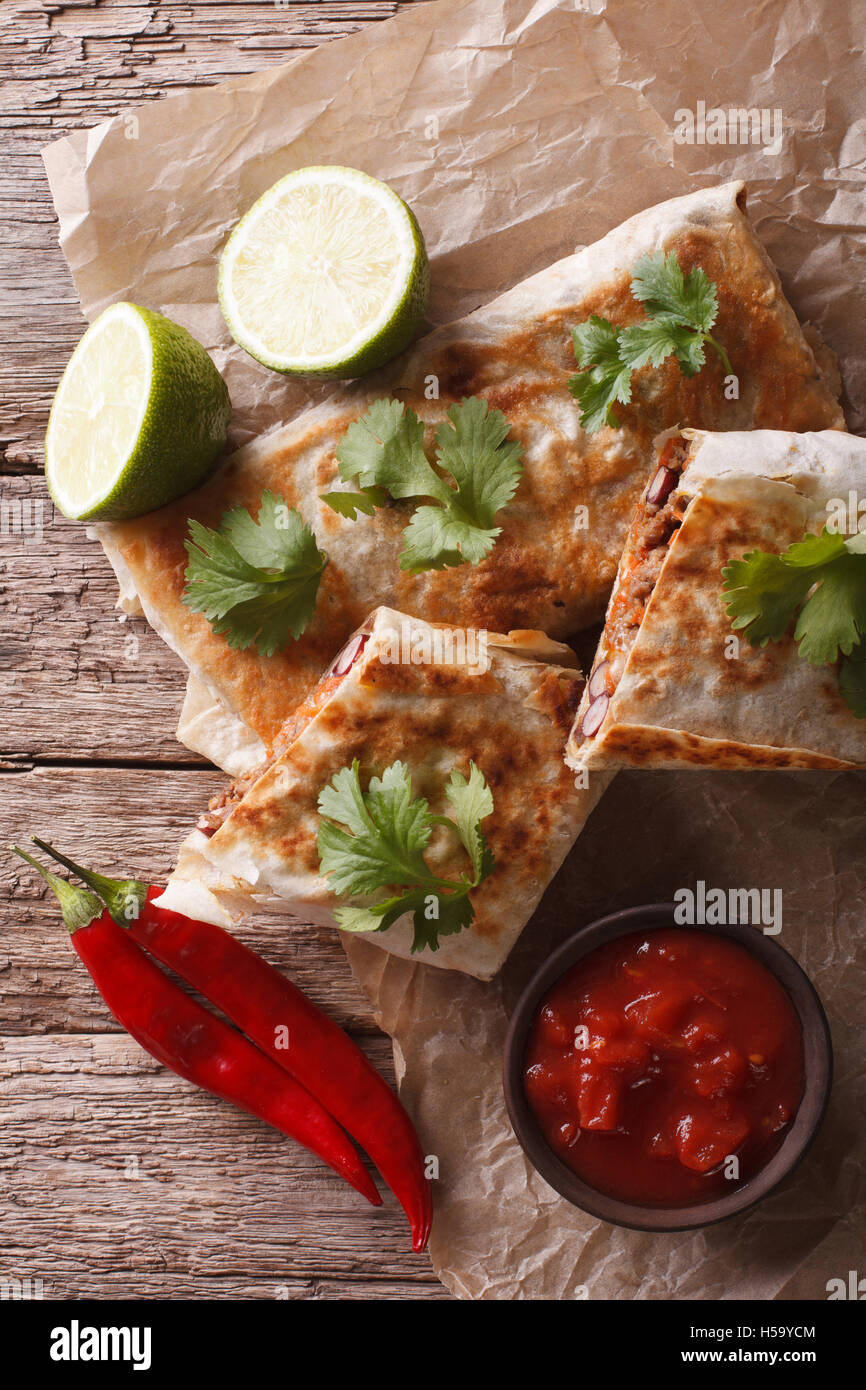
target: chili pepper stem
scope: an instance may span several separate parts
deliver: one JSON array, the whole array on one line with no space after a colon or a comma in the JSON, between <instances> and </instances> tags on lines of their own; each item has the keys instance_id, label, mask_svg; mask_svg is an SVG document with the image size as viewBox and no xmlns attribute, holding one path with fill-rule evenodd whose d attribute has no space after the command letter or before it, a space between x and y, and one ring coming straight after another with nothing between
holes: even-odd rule
<instances>
[{"instance_id":1,"label":"chili pepper stem","mask_svg":"<svg viewBox=\"0 0 866 1390\"><path fill-rule=\"evenodd\" d=\"M79 865L49 844L33 835L32 840L45 852L75 874L95 892L105 905L114 921L120 926L128 928L131 920L137 917L146 900L148 888L145 883L133 879L118 880L107 877Z\"/></svg>"},{"instance_id":2,"label":"chili pepper stem","mask_svg":"<svg viewBox=\"0 0 866 1390\"><path fill-rule=\"evenodd\" d=\"M90 923L103 914L103 904L95 895L75 887L45 868L30 855L15 845L9 845L8 848L19 856L35 869L58 898L64 923L71 934Z\"/></svg>"}]
</instances>

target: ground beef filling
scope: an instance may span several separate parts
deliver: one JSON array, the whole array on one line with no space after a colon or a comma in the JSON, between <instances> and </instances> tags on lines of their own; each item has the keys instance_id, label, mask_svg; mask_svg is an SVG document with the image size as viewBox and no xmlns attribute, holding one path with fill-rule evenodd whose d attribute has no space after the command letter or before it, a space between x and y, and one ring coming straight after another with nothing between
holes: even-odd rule
<instances>
[{"instance_id":1,"label":"ground beef filling","mask_svg":"<svg viewBox=\"0 0 866 1390\"><path fill-rule=\"evenodd\" d=\"M681 525L687 504L678 487L681 474L686 462L688 443L681 435L667 441L659 457L658 467L641 500L626 550L620 564L618 589L608 613L599 657L587 684L586 704L579 732L582 739L594 737L604 720L611 699L621 678L670 546Z\"/></svg>"},{"instance_id":2,"label":"ground beef filling","mask_svg":"<svg viewBox=\"0 0 866 1390\"><path fill-rule=\"evenodd\" d=\"M276 760L285 744L279 748L275 742L274 748L263 762L247 773L236 779L227 787L209 801L209 810L199 818L196 828L208 837L212 836L228 817L247 792L270 768Z\"/></svg>"},{"instance_id":3,"label":"ground beef filling","mask_svg":"<svg viewBox=\"0 0 866 1390\"><path fill-rule=\"evenodd\" d=\"M275 738L273 746L264 760L253 769L236 779L226 788L210 800L208 811L198 820L196 828L209 838L216 832L255 783L263 777L330 699L361 655L370 636L362 632L353 636L336 659L328 673L319 681L310 694L283 726Z\"/></svg>"}]
</instances>

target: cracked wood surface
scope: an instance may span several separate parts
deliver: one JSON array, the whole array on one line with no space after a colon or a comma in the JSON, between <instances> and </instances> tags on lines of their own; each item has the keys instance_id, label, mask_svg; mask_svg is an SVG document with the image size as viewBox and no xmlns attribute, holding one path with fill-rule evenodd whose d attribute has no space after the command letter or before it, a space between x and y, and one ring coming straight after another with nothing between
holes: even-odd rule
<instances>
[{"instance_id":1,"label":"cracked wood surface","mask_svg":"<svg viewBox=\"0 0 866 1390\"><path fill-rule=\"evenodd\" d=\"M117 582L99 544L87 537L85 526L67 521L52 505L41 476L0 477L0 707L4 711L0 733L0 763L111 760L205 764L176 741L175 730L186 681L185 667L142 618L128 618L116 608Z\"/></svg>"},{"instance_id":2,"label":"cracked wood surface","mask_svg":"<svg viewBox=\"0 0 866 1390\"><path fill-rule=\"evenodd\" d=\"M85 324L56 236L56 222L40 155L41 146L74 130L93 125L130 106L290 60L310 47L355 32L407 7L389 0L348 0L344 3L282 4L218 0L214 3L120 3L116 0L78 0L64 4L4 0L0 8L0 154L3 170L0 198L0 466L5 471L35 471L41 460L41 442L56 381Z\"/></svg>"},{"instance_id":3,"label":"cracked wood surface","mask_svg":"<svg viewBox=\"0 0 866 1390\"><path fill-rule=\"evenodd\" d=\"M377 1211L309 1153L271 1129L164 1071L124 1035L60 1035L43 1038L6 1038L0 1057L0 1081L4 1093L2 1278L42 1279L45 1298L212 1297L271 1299L323 1297L387 1298L443 1295L420 1257L406 1257L409 1233L391 1194ZM367 1048L372 1061L385 1066L389 1047L382 1037Z\"/></svg>"},{"instance_id":4,"label":"cracked wood surface","mask_svg":"<svg viewBox=\"0 0 866 1390\"><path fill-rule=\"evenodd\" d=\"M114 609L117 585L98 545L53 510L41 477L42 439L56 382L85 325L62 254L40 152L41 145L142 102L290 59L305 49L389 17L405 6L386 0L351 0L347 3L120 3L116 0L70 0L66 4L6 1L0 7L0 545L0 845L42 832L84 862L158 881L168 872L178 842L223 777L177 744L173 736L186 678L181 665L142 620L126 619ZM404 1299L446 1297L425 1256L412 1255L405 1220L389 1193L375 1212L316 1159L259 1123L167 1073L117 1028L67 941L58 912L26 866L4 852L0 856L0 1298L9 1297L17 1280L40 1280L44 1298ZM290 976L355 1037L392 1082L391 1046L379 1031L332 932L263 915L237 933Z\"/></svg>"}]
</instances>

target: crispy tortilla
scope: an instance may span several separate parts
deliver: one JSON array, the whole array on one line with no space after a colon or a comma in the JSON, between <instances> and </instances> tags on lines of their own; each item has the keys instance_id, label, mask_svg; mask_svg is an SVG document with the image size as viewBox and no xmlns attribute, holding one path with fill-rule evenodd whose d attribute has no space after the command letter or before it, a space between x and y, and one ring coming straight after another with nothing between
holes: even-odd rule
<instances>
[{"instance_id":1,"label":"crispy tortilla","mask_svg":"<svg viewBox=\"0 0 866 1390\"><path fill-rule=\"evenodd\" d=\"M735 182L667 202L635 216L596 244L547 268L460 322L437 330L364 384L340 389L325 403L238 451L202 488L143 519L94 527L118 573L125 607L139 607L211 696L210 708L222 707L253 737L268 746L318 673L371 609L382 602L433 621L502 631L519 626L565 636L601 619L625 535L649 465L654 436L680 422L711 429L786 428L798 430L844 427L842 412L744 212L744 186ZM401 537L413 504L399 503L351 522L320 502L318 494L341 487L334 451L346 429L377 396L397 394L431 425L441 419L450 403L477 394L505 413L525 452L524 475L512 503L499 514L503 533L483 563L409 577L398 569ZM329 556L313 620L302 638L271 658L235 650L182 602L189 517L216 527L228 506L240 504L257 512L263 490L272 489L301 511ZM726 345L740 383L737 399L727 399L721 364L711 352L706 368L688 380L671 359L658 369L644 368L635 378L632 404L618 409L623 427L585 436L566 383L575 370L569 329L595 312L625 325L643 317L628 288L636 259L659 248L675 251L684 270L700 265L718 286L720 310L715 332ZM225 717L210 747L206 718L198 720L193 746L235 771L237 748L227 746Z\"/></svg>"},{"instance_id":2,"label":"crispy tortilla","mask_svg":"<svg viewBox=\"0 0 866 1390\"><path fill-rule=\"evenodd\" d=\"M362 784L398 759L409 765L415 794L427 797L435 814L449 812L443 791L452 768L466 773L471 760L482 770L494 794L494 810L482 826L496 860L495 872L471 893L476 919L463 933L443 938L437 952L426 949L413 958L487 979L496 973L566 855L610 777L594 776L591 789L579 790L564 762L564 743L583 684L569 649L536 633L472 634L463 652L459 642L435 649L447 630L382 607L363 626L370 635L361 654L333 691L327 674L296 724L297 736L255 776L247 778L211 821L220 825L209 837L200 829L187 839L163 903L225 925L264 898L280 898L288 910L305 921L335 925L332 909L338 901L319 872L317 795L339 769L359 759ZM428 859L444 877L456 878L467 869L466 855L451 831L436 829ZM411 955L412 926L406 919L370 939L399 956ZM486 662L479 659L473 641L486 641Z\"/></svg>"},{"instance_id":3,"label":"crispy tortilla","mask_svg":"<svg viewBox=\"0 0 866 1390\"><path fill-rule=\"evenodd\" d=\"M798 435L778 431L711 435L686 430L689 441L685 467L670 503L687 506L682 523L669 546L605 717L594 737L584 738L582 725L590 700L585 694L569 740L568 761L575 770L618 766L750 768L848 768L866 765L866 720L858 719L841 698L836 665L815 667L799 656L792 636L758 649L733 631L722 592L722 567L754 549L779 552L836 519L831 503L866 497L866 440L835 431ZM635 533L628 540L594 669L609 657L616 644L613 620Z\"/></svg>"}]
</instances>

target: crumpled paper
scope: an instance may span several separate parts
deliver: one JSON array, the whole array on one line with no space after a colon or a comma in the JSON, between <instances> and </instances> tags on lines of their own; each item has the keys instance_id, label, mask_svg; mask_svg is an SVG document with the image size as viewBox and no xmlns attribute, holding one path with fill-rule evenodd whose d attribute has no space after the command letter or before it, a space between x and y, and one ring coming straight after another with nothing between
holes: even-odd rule
<instances>
[{"instance_id":1,"label":"crumpled paper","mask_svg":"<svg viewBox=\"0 0 866 1390\"><path fill-rule=\"evenodd\" d=\"M394 1042L398 1069L405 1071L401 1092L417 1122L425 1152L440 1161L431 1252L437 1272L452 1292L470 1299L823 1299L828 1281L863 1265L866 1180L866 1034L863 1030L866 964L862 919L866 898L866 867L861 850L866 824L866 778L862 774L621 772L600 804L497 980L487 984L395 960L361 939L346 942L347 954ZM613 1227L584 1214L560 1198L532 1168L510 1129L501 1086L502 1050L508 1018L529 976L563 939L603 914L636 904L671 901L678 888L694 888L698 879L715 888L758 887L782 891L782 931L774 938L801 962L828 1010L836 1055L836 1079L829 1112L812 1150L791 1179L750 1213L700 1231L656 1236Z\"/></svg>"},{"instance_id":2,"label":"crumpled paper","mask_svg":"<svg viewBox=\"0 0 866 1390\"><path fill-rule=\"evenodd\" d=\"M231 389L237 442L284 419L318 391L262 370L231 342L216 303L215 260L237 218L281 175L312 163L346 163L388 180L412 205L424 231L433 262L432 323L454 319L656 201L740 177L749 181L751 213L801 318L815 322L842 359L854 427L866 421L866 231L863 210L866 152L861 69L848 53L866 23L866 4L776 0L731 8L701 0L583 0L569 5L547 0L436 0L278 67L140 107L48 146L43 155L60 221L60 239L88 318L119 298L133 298L182 322L211 350ZM782 146L676 142L678 110L697 110L704 106L781 111Z\"/></svg>"},{"instance_id":3,"label":"crumpled paper","mask_svg":"<svg viewBox=\"0 0 866 1390\"><path fill-rule=\"evenodd\" d=\"M862 777L706 773L622 774L602 803L499 980L489 985L389 958L367 942L347 942L350 961L393 1039L405 1096L440 1171L431 1253L439 1276L459 1296L478 1298L818 1298L863 1249L864 959L858 916L864 905ZM438 0L274 69L142 107L50 145L43 153L59 218L61 241L88 317L121 297L144 303L186 325L210 349L232 392L235 443L281 422L330 388L288 381L259 367L230 342L216 302L216 260L229 230L260 193L285 172L312 163L349 163L387 180L411 203L424 229L433 267L432 324L457 317L645 207L697 187L741 177L749 182L749 210L802 320L813 321L840 358L849 423L866 428L866 121L862 114L862 72L850 53L866 22L864 0L769 0L732 8L691 0L577 0ZM833 1023L839 1069L834 1100L820 1139L796 1178L752 1214L694 1235L646 1236L599 1224L562 1202L525 1162L508 1125L500 1085L501 1045L508 1013L529 973L557 940L602 912L664 897L700 878L716 886L781 887L787 916L781 942L799 958L823 995ZM727 112L755 110L755 143L743 143L739 116L732 132ZM717 143L721 110L731 143Z\"/></svg>"}]
</instances>

